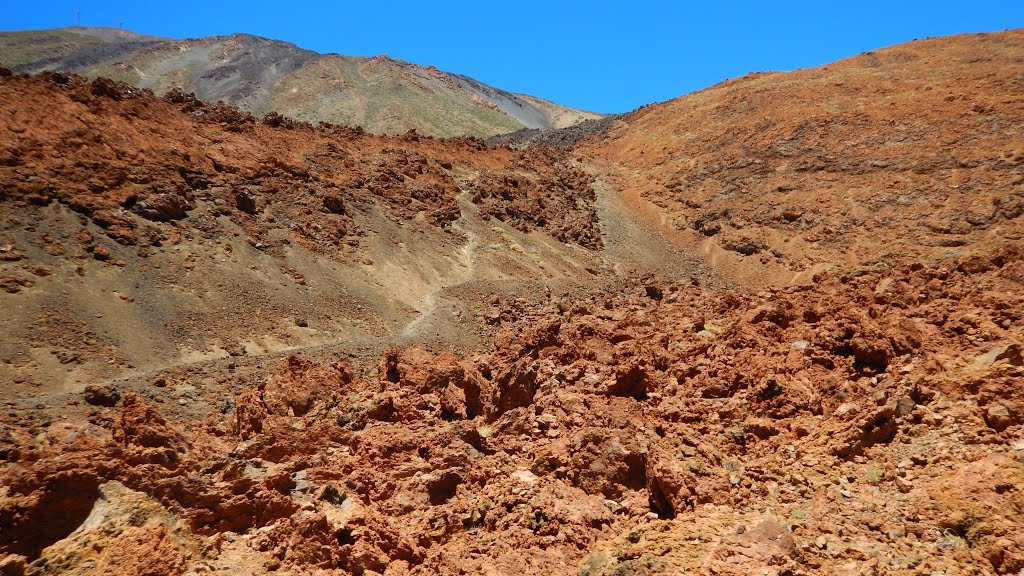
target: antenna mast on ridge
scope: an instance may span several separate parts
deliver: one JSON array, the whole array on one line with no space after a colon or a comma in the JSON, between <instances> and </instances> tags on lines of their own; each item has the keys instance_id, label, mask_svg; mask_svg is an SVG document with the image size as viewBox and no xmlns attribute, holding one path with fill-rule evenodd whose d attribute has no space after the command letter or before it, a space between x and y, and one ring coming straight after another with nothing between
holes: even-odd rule
<instances>
[{"instance_id":1,"label":"antenna mast on ridge","mask_svg":"<svg viewBox=\"0 0 1024 576\"><path fill-rule=\"evenodd\" d=\"M80 27L81 23L81 12L80 10L76 10L75 17L75 25Z\"/></svg>"}]
</instances>

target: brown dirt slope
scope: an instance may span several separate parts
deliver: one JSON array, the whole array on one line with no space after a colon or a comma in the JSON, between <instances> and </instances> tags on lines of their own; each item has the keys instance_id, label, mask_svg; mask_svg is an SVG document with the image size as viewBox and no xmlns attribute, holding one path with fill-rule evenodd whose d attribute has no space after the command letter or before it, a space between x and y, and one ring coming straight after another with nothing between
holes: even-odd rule
<instances>
[{"instance_id":1,"label":"brown dirt slope","mask_svg":"<svg viewBox=\"0 0 1024 576\"><path fill-rule=\"evenodd\" d=\"M665 103L649 105L626 117L608 132L579 147L579 153L593 160L596 171L626 194L636 194L658 206L668 226L680 231L688 247L704 252L740 277L784 283L825 268L883 267L911 259L970 253L994 239L1022 241L1024 206L1024 29L999 33L968 35L922 40L870 52L821 67L786 73L750 74Z\"/></svg>"}]
</instances>

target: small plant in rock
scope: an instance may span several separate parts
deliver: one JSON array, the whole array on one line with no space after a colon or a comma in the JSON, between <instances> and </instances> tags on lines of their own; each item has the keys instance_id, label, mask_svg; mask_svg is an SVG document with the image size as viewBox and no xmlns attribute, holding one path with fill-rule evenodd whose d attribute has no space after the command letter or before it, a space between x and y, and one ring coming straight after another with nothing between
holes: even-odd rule
<instances>
[{"instance_id":1,"label":"small plant in rock","mask_svg":"<svg viewBox=\"0 0 1024 576\"><path fill-rule=\"evenodd\" d=\"M881 481L884 474L882 469L877 467L871 466L866 469L865 476L868 483L872 485L878 485Z\"/></svg>"},{"instance_id":2,"label":"small plant in rock","mask_svg":"<svg viewBox=\"0 0 1024 576\"><path fill-rule=\"evenodd\" d=\"M705 322L703 326L704 330L705 330L713 334L719 334L722 332L722 328L715 324L711 322Z\"/></svg>"},{"instance_id":3,"label":"small plant in rock","mask_svg":"<svg viewBox=\"0 0 1024 576\"><path fill-rule=\"evenodd\" d=\"M935 543L938 548L947 549L966 547L966 540L962 537L948 529L941 532L941 536Z\"/></svg>"}]
</instances>

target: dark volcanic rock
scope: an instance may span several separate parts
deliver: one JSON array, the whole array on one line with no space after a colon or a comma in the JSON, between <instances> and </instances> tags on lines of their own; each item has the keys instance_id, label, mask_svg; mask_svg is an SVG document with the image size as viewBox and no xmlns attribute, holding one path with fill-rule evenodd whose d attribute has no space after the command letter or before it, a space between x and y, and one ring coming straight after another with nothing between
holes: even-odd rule
<instances>
[{"instance_id":1,"label":"dark volcanic rock","mask_svg":"<svg viewBox=\"0 0 1024 576\"><path fill-rule=\"evenodd\" d=\"M612 114L596 120L587 120L566 128L545 130L525 128L511 133L494 136L486 140L487 145L498 146L506 145L514 148L521 148L534 145L545 145L560 148L569 148L586 135L604 132L625 114Z\"/></svg>"},{"instance_id":2,"label":"dark volcanic rock","mask_svg":"<svg viewBox=\"0 0 1024 576\"><path fill-rule=\"evenodd\" d=\"M94 384L86 387L84 393L85 401L89 404L97 406L102 406L111 407L115 406L120 399L120 394L115 388L105 385Z\"/></svg>"}]
</instances>

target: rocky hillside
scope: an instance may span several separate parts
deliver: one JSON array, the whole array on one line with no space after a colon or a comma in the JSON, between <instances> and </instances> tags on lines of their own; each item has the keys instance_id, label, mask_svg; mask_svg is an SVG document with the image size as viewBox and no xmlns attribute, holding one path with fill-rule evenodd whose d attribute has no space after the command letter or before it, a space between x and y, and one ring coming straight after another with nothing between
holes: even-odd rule
<instances>
[{"instance_id":1,"label":"rocky hillside","mask_svg":"<svg viewBox=\"0 0 1024 576\"><path fill-rule=\"evenodd\" d=\"M372 135L355 128L306 124L273 114L260 117L171 90L161 97L120 82L52 72L34 76L0 70L0 332L0 575L318 574L344 576L466 574L580 575L1019 574L1024 570L1024 195L1021 31L917 41L812 70L745 77L596 126L550 134L524 132L497 147L478 139Z\"/></svg>"},{"instance_id":2,"label":"rocky hillside","mask_svg":"<svg viewBox=\"0 0 1024 576\"><path fill-rule=\"evenodd\" d=\"M0 79L0 99L10 124L0 136L0 180L3 184L3 287L22 296L23 315L5 317L5 353L18 355L26 347L62 354L71 333L77 334L73 361L40 364L28 357L0 367L4 378L70 383L135 374L195 360L252 358L307 346L357 345L380 350L396 338L441 340L448 346L479 345L495 297L517 291L521 297L592 282L604 265L593 180L564 151L491 149L476 139L438 140L421 136L377 137L353 128L302 124L277 116L255 117L223 105L210 105L175 90L162 99L124 84L51 73L38 77L10 75ZM31 322L39 314L62 326L55 332Z\"/></svg>"},{"instance_id":3,"label":"rocky hillside","mask_svg":"<svg viewBox=\"0 0 1024 576\"><path fill-rule=\"evenodd\" d=\"M259 116L273 111L298 120L358 126L370 132L394 134L414 129L426 135L485 137L526 128L562 128L600 115L568 108L535 97L507 92L467 77L382 56L369 58L316 53L288 43L243 34L184 40L157 38L114 29L76 27L52 30L0 33L0 64L21 72L68 71L91 77L108 77L162 94L176 88L208 102L222 101Z\"/></svg>"}]
</instances>

